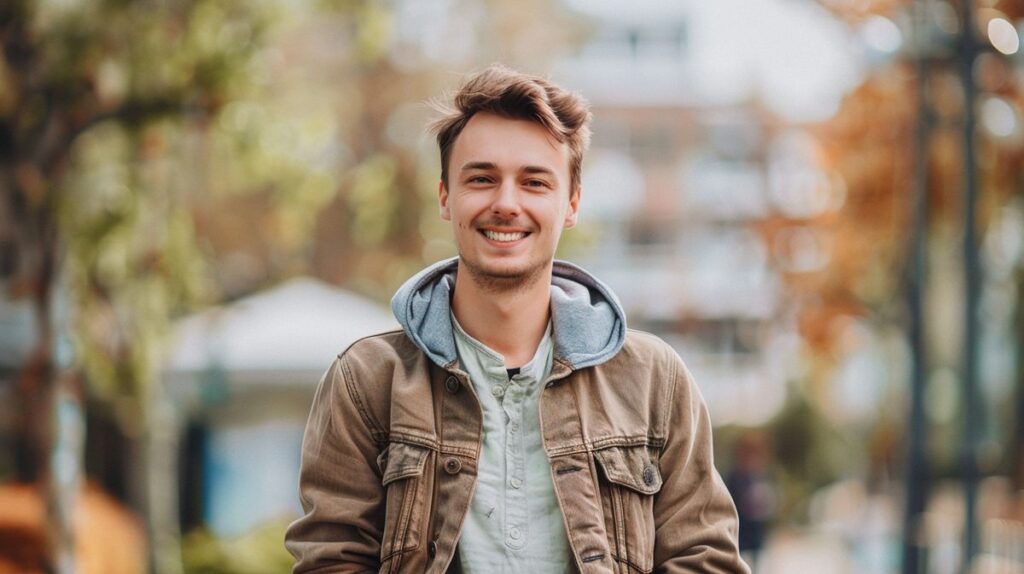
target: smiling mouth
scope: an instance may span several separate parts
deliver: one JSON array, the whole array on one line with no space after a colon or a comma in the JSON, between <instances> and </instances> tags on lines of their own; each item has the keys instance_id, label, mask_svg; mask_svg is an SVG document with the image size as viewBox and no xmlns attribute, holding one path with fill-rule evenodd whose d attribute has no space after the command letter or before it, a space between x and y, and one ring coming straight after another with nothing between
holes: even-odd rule
<instances>
[{"instance_id":1,"label":"smiling mouth","mask_svg":"<svg viewBox=\"0 0 1024 574\"><path fill-rule=\"evenodd\" d=\"M484 236L493 241L502 242L513 242L524 238L530 233L518 231L506 232L502 232L485 229L481 231Z\"/></svg>"}]
</instances>

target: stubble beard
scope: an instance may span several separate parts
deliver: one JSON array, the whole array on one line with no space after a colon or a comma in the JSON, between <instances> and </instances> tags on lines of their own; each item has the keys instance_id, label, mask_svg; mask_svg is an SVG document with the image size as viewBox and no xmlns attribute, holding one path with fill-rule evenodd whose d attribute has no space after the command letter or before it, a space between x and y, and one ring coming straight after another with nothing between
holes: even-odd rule
<instances>
[{"instance_id":1,"label":"stubble beard","mask_svg":"<svg viewBox=\"0 0 1024 574\"><path fill-rule=\"evenodd\" d=\"M546 265L542 264L532 266L527 269L519 271L513 270L502 272L488 269L467 258L460 255L460 259L473 282L483 291L493 293L512 293L520 291L524 291L533 286L543 278Z\"/></svg>"}]
</instances>

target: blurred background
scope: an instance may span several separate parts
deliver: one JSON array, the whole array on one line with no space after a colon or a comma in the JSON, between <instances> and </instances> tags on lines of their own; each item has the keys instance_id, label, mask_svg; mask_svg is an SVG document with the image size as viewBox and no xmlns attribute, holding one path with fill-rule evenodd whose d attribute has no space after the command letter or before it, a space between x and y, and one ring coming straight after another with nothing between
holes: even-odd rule
<instances>
[{"instance_id":1,"label":"blurred background","mask_svg":"<svg viewBox=\"0 0 1024 574\"><path fill-rule=\"evenodd\" d=\"M448 226L437 215L438 154L424 127L432 115L425 101L457 86L464 74L496 61L545 76L582 93L592 102L594 139L585 163L581 225L564 236L560 254L604 278L620 295L633 327L658 333L677 349L696 376L716 425L716 462L738 502L743 548L758 572L1024 572L1024 374L1020 360L1024 331L1024 54L1024 2L1017 0L673 0L95 0L7 0L0 5L0 565L0 572L121 573L265 573L289 571L283 528L298 515L297 476L302 430L317 381L335 354L357 337L395 325L386 304L397 285L427 263L455 254Z\"/></svg>"}]
</instances>

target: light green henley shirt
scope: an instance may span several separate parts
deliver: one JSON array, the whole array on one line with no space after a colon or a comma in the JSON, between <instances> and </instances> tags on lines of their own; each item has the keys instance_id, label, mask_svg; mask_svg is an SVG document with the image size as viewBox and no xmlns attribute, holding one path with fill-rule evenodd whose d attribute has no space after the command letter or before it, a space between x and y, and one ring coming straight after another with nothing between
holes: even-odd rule
<instances>
[{"instance_id":1,"label":"light green henley shirt","mask_svg":"<svg viewBox=\"0 0 1024 574\"><path fill-rule=\"evenodd\" d=\"M531 574L562 574L575 571L565 528L554 490L548 460L542 444L538 402L543 383L551 371L553 352L550 323L532 359L510 378L503 357L467 334L452 315L451 320L460 365L469 375L483 409L483 442L476 487L464 524L458 547L463 570L469 574L494 574L527 572Z\"/></svg>"}]
</instances>

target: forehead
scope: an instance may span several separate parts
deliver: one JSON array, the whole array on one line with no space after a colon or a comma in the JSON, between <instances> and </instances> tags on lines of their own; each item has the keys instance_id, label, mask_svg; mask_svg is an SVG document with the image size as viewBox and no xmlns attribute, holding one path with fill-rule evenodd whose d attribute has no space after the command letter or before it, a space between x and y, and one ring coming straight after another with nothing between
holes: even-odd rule
<instances>
[{"instance_id":1,"label":"forehead","mask_svg":"<svg viewBox=\"0 0 1024 574\"><path fill-rule=\"evenodd\" d=\"M570 152L567 144L558 141L539 123L521 119L512 119L485 112L480 112L471 117L453 145L450 168L458 172L467 163L484 162L493 163L502 169L516 169L526 166L545 167L564 177L568 177Z\"/></svg>"}]
</instances>

